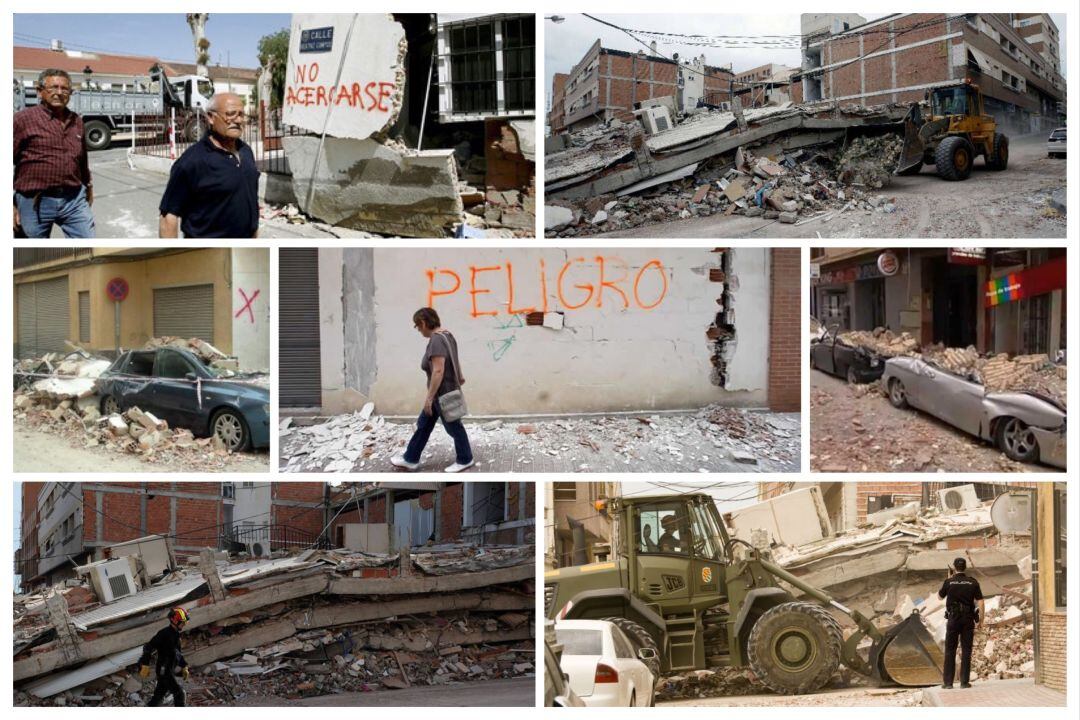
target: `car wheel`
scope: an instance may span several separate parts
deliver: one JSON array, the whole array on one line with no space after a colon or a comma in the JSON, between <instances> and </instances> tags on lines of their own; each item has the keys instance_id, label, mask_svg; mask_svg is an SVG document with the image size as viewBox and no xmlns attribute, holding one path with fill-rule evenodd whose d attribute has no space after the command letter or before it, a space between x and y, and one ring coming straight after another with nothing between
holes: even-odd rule
<instances>
[{"instance_id":1,"label":"car wheel","mask_svg":"<svg viewBox=\"0 0 1080 720\"><path fill-rule=\"evenodd\" d=\"M636 707L636 692L632 690L628 707Z\"/></svg>"},{"instance_id":2,"label":"car wheel","mask_svg":"<svg viewBox=\"0 0 1080 720\"><path fill-rule=\"evenodd\" d=\"M120 405L117 399L110 395L106 395L101 402L101 412L103 416L108 416L121 413Z\"/></svg>"},{"instance_id":3,"label":"car wheel","mask_svg":"<svg viewBox=\"0 0 1080 720\"><path fill-rule=\"evenodd\" d=\"M211 433L213 437L220 439L226 449L233 452L247 449L250 444L250 434L242 416L232 409L224 409L215 414L211 422Z\"/></svg>"},{"instance_id":4,"label":"car wheel","mask_svg":"<svg viewBox=\"0 0 1080 720\"><path fill-rule=\"evenodd\" d=\"M901 409L908 407L906 392L903 383L898 379L894 378L889 382L888 395L890 403L896 408Z\"/></svg>"},{"instance_id":5,"label":"car wheel","mask_svg":"<svg viewBox=\"0 0 1080 720\"><path fill-rule=\"evenodd\" d=\"M853 365L849 365L846 374L846 378L848 383L853 385L858 383L858 379L857 374Z\"/></svg>"},{"instance_id":6,"label":"car wheel","mask_svg":"<svg viewBox=\"0 0 1080 720\"><path fill-rule=\"evenodd\" d=\"M1006 456L1015 461L1028 463L1037 461L1039 454L1037 439L1029 426L1018 418L1007 418L998 422L996 430L996 443L999 448Z\"/></svg>"}]
</instances>

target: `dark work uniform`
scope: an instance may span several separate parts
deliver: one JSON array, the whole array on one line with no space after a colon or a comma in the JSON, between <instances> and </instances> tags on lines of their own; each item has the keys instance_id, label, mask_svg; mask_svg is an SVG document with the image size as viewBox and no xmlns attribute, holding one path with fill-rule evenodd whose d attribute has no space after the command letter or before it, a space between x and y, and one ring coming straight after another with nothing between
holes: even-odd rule
<instances>
[{"instance_id":1,"label":"dark work uniform","mask_svg":"<svg viewBox=\"0 0 1080 720\"><path fill-rule=\"evenodd\" d=\"M259 218L258 201L258 186L259 172L251 149L244 141L236 140L236 155L214 145L209 132L203 139L189 147L173 165L168 183L159 207L160 213L176 215L181 218L181 228L186 238L252 238L257 231Z\"/></svg>"},{"instance_id":2,"label":"dark work uniform","mask_svg":"<svg viewBox=\"0 0 1080 720\"><path fill-rule=\"evenodd\" d=\"M938 593L939 597L946 600L946 612L947 624L945 642L945 654L943 674L943 685L952 685L955 674L955 659L958 643L961 651L960 683L969 684L971 659L977 613L976 601L984 598L978 581L963 573L956 573L946 580Z\"/></svg>"},{"instance_id":3,"label":"dark work uniform","mask_svg":"<svg viewBox=\"0 0 1080 720\"><path fill-rule=\"evenodd\" d=\"M144 647L139 662L140 666L149 665L151 656L156 653L156 686L148 706L159 706L167 693L171 692L175 706L180 707L185 705L184 691L178 682L175 673L176 669L186 667L187 663L180 651L181 640L179 631L170 625L160 630Z\"/></svg>"}]
</instances>

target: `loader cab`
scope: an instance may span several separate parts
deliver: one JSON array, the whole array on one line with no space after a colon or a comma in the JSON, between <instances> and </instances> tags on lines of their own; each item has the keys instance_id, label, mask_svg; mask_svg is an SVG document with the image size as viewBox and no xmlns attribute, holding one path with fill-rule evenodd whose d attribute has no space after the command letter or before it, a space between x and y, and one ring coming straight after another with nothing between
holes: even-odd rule
<instances>
[{"instance_id":1,"label":"loader cab","mask_svg":"<svg viewBox=\"0 0 1080 720\"><path fill-rule=\"evenodd\" d=\"M974 86L966 84L937 88L928 93L931 111L931 115L935 118L951 116L978 116L982 114L982 99L980 94Z\"/></svg>"},{"instance_id":2,"label":"loader cab","mask_svg":"<svg viewBox=\"0 0 1080 720\"><path fill-rule=\"evenodd\" d=\"M630 561L632 592L649 602L662 604L666 612L681 612L706 608L723 601L725 570L730 561L725 534L711 497L702 495L638 499L629 505L627 516L630 532L628 539L632 550Z\"/></svg>"}]
</instances>

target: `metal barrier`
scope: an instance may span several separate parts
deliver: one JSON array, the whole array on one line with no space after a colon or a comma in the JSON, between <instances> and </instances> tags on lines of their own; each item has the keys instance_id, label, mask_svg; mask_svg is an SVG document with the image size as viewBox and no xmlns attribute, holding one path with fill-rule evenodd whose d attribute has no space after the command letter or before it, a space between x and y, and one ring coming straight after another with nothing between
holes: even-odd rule
<instances>
[{"instance_id":1,"label":"metal barrier","mask_svg":"<svg viewBox=\"0 0 1080 720\"><path fill-rule=\"evenodd\" d=\"M131 149L134 154L171 159L175 159L206 134L207 118L201 111L192 109L170 109L160 115L133 115L129 120L132 132ZM255 113L247 115L241 139L251 148L259 168L262 172L289 174L288 162L284 150L282 137L306 134L304 130L281 123L282 113L280 108L268 109L261 103Z\"/></svg>"},{"instance_id":2,"label":"metal barrier","mask_svg":"<svg viewBox=\"0 0 1080 720\"><path fill-rule=\"evenodd\" d=\"M219 548L235 552L245 551L252 543L261 543L268 546L269 551L283 549L296 549L301 550L310 548L329 549L331 545L327 534L317 534L291 526L282 524L268 524L253 526L222 526L219 540Z\"/></svg>"}]
</instances>

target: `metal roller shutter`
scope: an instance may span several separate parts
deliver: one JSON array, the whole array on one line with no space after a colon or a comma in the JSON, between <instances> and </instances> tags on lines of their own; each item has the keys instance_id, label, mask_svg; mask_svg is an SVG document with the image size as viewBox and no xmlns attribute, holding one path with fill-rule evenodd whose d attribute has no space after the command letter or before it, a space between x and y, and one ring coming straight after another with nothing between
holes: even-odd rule
<instances>
[{"instance_id":1,"label":"metal roller shutter","mask_svg":"<svg viewBox=\"0 0 1080 720\"><path fill-rule=\"evenodd\" d=\"M49 352L64 352L65 341L69 339L70 324L70 313L67 275L49 280L18 285L18 311L19 357L33 357Z\"/></svg>"},{"instance_id":2,"label":"metal roller shutter","mask_svg":"<svg viewBox=\"0 0 1080 720\"><path fill-rule=\"evenodd\" d=\"M154 337L172 336L187 338L196 337L214 345L214 284L187 286L153 289Z\"/></svg>"},{"instance_id":3,"label":"metal roller shutter","mask_svg":"<svg viewBox=\"0 0 1080 720\"><path fill-rule=\"evenodd\" d=\"M90 343L90 302L89 291L80 291L78 295L79 338L79 343Z\"/></svg>"},{"instance_id":4,"label":"metal roller shutter","mask_svg":"<svg viewBox=\"0 0 1080 720\"><path fill-rule=\"evenodd\" d=\"M321 357L319 315L318 250L306 248L280 248L279 253L278 282L279 332L279 361L278 365L280 404L281 408L308 408L321 406Z\"/></svg>"}]
</instances>

